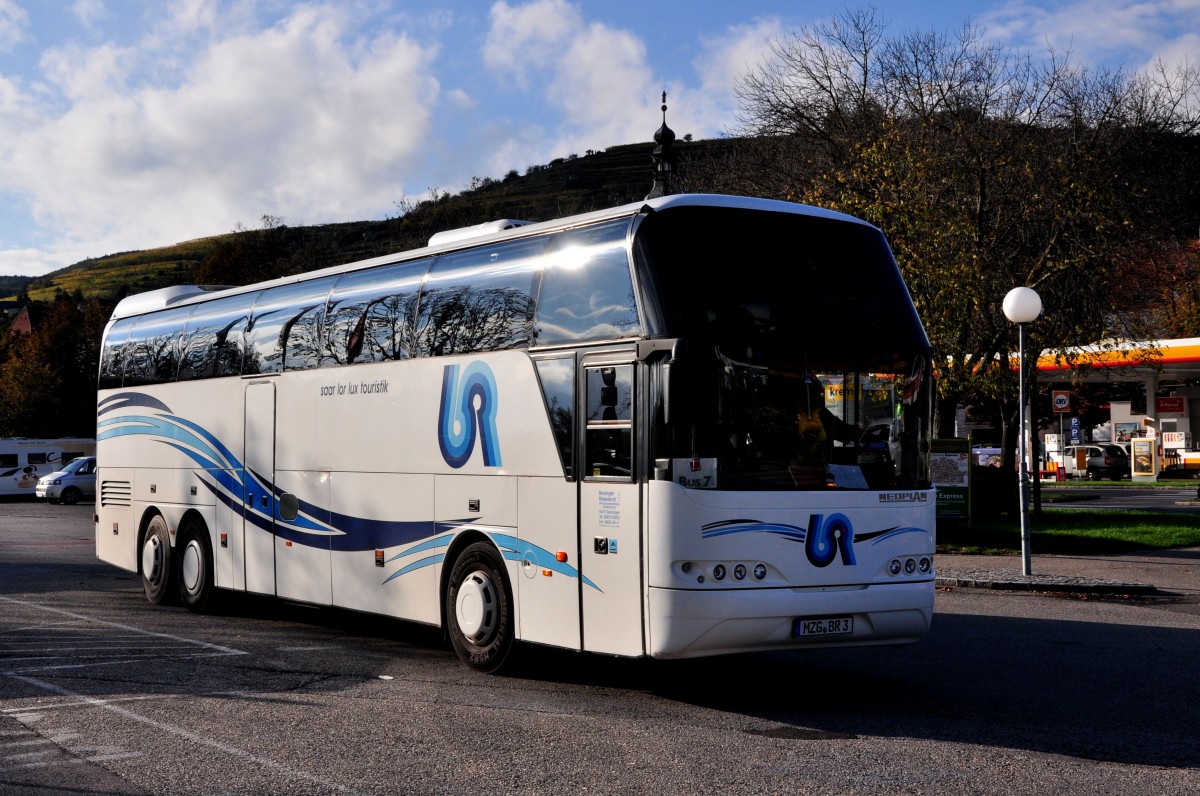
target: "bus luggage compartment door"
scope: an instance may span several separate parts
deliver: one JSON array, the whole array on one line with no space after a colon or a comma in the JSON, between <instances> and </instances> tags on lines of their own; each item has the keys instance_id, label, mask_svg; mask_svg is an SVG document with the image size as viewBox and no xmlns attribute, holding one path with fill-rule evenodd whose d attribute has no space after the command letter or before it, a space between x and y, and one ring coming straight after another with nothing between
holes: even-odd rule
<instances>
[{"instance_id":1,"label":"bus luggage compartment door","mask_svg":"<svg viewBox=\"0 0 1200 796\"><path fill-rule=\"evenodd\" d=\"M264 498L270 503L269 488L274 479L275 457L275 386L272 381L249 382L245 394L244 472L243 531L245 543L246 591L275 595L276 590L275 579L275 541L272 515L269 508L265 513L262 508Z\"/></svg>"}]
</instances>

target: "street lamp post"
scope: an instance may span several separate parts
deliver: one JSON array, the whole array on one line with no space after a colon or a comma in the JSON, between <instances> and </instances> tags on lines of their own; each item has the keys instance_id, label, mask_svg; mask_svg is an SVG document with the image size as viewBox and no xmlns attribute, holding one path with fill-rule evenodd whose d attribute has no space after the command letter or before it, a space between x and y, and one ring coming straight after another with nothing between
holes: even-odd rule
<instances>
[{"instance_id":1,"label":"street lamp post","mask_svg":"<svg viewBox=\"0 0 1200 796\"><path fill-rule=\"evenodd\" d=\"M1019 508L1023 575L1031 576L1030 534L1028 512L1029 475L1026 454L1026 414L1025 379L1024 325L1036 319L1042 313L1042 302L1037 292L1027 287L1017 287L1008 292L1003 301L1003 311L1009 321L1018 324L1019 354Z\"/></svg>"}]
</instances>

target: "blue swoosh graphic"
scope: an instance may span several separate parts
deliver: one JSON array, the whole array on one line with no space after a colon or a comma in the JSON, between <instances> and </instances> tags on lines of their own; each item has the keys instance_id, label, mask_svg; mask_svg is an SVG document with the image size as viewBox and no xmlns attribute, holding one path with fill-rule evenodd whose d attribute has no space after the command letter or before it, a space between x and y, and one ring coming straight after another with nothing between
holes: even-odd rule
<instances>
[{"instance_id":1,"label":"blue swoosh graphic","mask_svg":"<svg viewBox=\"0 0 1200 796\"><path fill-rule=\"evenodd\" d=\"M807 534L807 528L786 524L765 522L753 520L730 520L702 525L702 538L709 539L727 535L747 533L769 533L800 542L805 541ZM857 543L871 541L873 546L902 535L913 533L928 533L924 529L916 527L894 527L878 531L854 535L853 542Z\"/></svg>"},{"instance_id":2,"label":"blue swoosh graphic","mask_svg":"<svg viewBox=\"0 0 1200 796\"><path fill-rule=\"evenodd\" d=\"M457 531L477 518L437 522L430 520L399 521L379 520L339 513L305 501L299 501L297 518L285 521L280 515L280 499L285 492L263 475L248 468L217 437L197 423L173 414L168 406L152 396L136 392L122 392L104 399L97 408L100 418L115 411L133 408L153 409L161 414L139 414L108 417L98 421L97 441L129 436L147 436L184 454L201 469L194 475L219 501L256 527L292 543L333 552L357 552L404 547L386 560L389 564L423 553L434 552L404 565L382 582L387 583L412 572L445 562L444 551ZM528 554L537 566L576 579L602 592L595 583L564 562L559 562L552 552L508 534L488 532L505 559L521 562ZM269 496L268 507L247 504L247 494Z\"/></svg>"}]
</instances>

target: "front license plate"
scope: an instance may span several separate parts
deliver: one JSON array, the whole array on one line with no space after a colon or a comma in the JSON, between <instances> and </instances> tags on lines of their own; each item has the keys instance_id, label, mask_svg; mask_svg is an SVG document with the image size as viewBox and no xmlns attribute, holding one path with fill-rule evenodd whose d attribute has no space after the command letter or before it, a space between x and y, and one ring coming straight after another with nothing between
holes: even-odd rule
<instances>
[{"instance_id":1,"label":"front license plate","mask_svg":"<svg viewBox=\"0 0 1200 796\"><path fill-rule=\"evenodd\" d=\"M794 620L793 635L797 637L806 637L851 634L853 630L853 617L823 617L821 618L798 618Z\"/></svg>"}]
</instances>

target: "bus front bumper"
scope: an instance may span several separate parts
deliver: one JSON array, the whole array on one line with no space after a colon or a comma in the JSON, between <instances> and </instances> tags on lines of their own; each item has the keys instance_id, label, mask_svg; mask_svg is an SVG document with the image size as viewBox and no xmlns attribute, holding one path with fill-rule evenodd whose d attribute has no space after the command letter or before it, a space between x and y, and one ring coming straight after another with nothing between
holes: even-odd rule
<instances>
[{"instance_id":1,"label":"bus front bumper","mask_svg":"<svg viewBox=\"0 0 1200 796\"><path fill-rule=\"evenodd\" d=\"M685 658L754 651L789 650L821 647L915 643L923 638L931 626L935 587L932 579L926 581L844 588L788 588L689 590L649 588L649 654L656 658ZM799 635L801 628L833 631Z\"/></svg>"}]
</instances>

